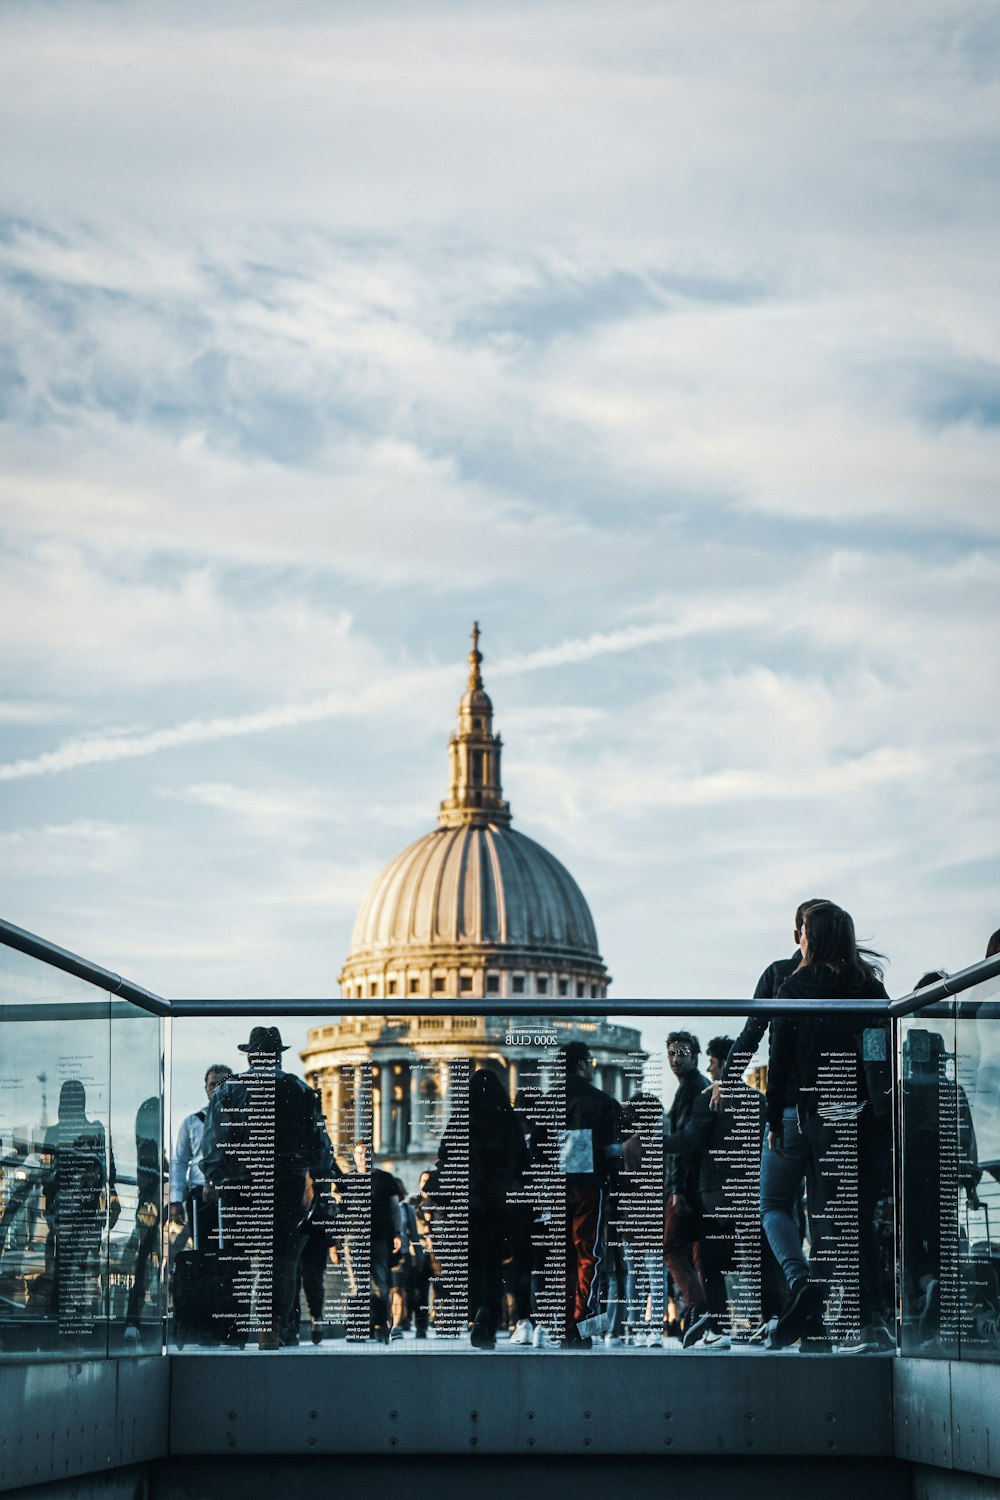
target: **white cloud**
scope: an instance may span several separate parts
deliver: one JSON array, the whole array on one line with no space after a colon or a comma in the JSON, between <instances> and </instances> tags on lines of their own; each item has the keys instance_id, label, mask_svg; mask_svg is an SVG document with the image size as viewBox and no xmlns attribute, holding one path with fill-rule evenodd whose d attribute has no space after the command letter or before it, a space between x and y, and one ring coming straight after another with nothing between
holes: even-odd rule
<instances>
[{"instance_id":1,"label":"white cloud","mask_svg":"<svg viewBox=\"0 0 1000 1500\"><path fill-rule=\"evenodd\" d=\"M43 11L9 6L0 22L0 87L13 149L0 165L0 397L6 646L3 684L6 891L16 912L112 963L149 964L172 989L322 987L343 955L352 912L381 862L433 820L468 620L481 618L516 823L562 852L587 891L621 987L731 987L754 977L774 912L813 888L840 895L900 953L939 933L970 951L991 899L988 830L996 824L997 470L1000 412L996 187L998 27L979 5L768 6L766 27L744 6L491 6L151 5L58 0Z\"/></svg>"}]
</instances>

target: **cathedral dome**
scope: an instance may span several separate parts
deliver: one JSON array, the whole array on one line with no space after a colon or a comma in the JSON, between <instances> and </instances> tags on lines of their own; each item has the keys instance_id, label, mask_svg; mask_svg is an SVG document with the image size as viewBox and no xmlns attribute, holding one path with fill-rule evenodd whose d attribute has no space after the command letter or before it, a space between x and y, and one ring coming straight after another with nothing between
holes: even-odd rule
<instances>
[{"instance_id":1,"label":"cathedral dome","mask_svg":"<svg viewBox=\"0 0 1000 1500\"><path fill-rule=\"evenodd\" d=\"M458 726L449 743L450 788L438 811L439 828L409 845L384 868L359 910L340 981L345 997L422 996L543 995L604 998L608 981L589 907L577 883L563 865L541 845L510 827L511 815L500 782L501 737L492 730L493 704L483 688L478 628L474 626L468 687L459 704Z\"/></svg>"},{"instance_id":2,"label":"cathedral dome","mask_svg":"<svg viewBox=\"0 0 1000 1500\"><path fill-rule=\"evenodd\" d=\"M596 932L589 908L579 886L563 865L537 842L510 828L468 823L430 832L400 853L381 873L359 911L352 937L352 956L402 946L513 945L599 961Z\"/></svg>"}]
</instances>

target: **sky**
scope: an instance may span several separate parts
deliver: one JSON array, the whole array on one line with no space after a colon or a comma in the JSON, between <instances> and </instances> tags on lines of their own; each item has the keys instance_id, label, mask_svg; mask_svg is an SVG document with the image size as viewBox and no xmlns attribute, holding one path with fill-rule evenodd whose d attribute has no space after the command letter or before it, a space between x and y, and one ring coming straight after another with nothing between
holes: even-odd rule
<instances>
[{"instance_id":1,"label":"sky","mask_svg":"<svg viewBox=\"0 0 1000 1500\"><path fill-rule=\"evenodd\" d=\"M761 3L219 4L11 0L0 16L0 561L4 619L0 713L0 912L165 996L334 996L356 909L383 865L434 824L475 619L515 825L563 860L588 896L615 997L743 997L767 962L790 952L793 909L811 895L838 899L889 961L889 992L905 994L925 968L974 963L1000 923L998 681L1000 629L1000 261L1000 15L980 2Z\"/></svg>"}]
</instances>

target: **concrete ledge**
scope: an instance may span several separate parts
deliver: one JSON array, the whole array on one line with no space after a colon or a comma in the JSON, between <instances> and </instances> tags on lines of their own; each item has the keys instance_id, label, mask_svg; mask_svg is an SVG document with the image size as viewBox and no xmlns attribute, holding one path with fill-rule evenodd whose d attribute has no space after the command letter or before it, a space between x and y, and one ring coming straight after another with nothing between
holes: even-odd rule
<instances>
[{"instance_id":1,"label":"concrete ledge","mask_svg":"<svg viewBox=\"0 0 1000 1500\"><path fill-rule=\"evenodd\" d=\"M143 1463L167 1452L169 1383L168 1362L160 1356L130 1359L0 1365L0 1406L4 1419L0 1435L0 1489L5 1490Z\"/></svg>"},{"instance_id":2,"label":"concrete ledge","mask_svg":"<svg viewBox=\"0 0 1000 1500\"><path fill-rule=\"evenodd\" d=\"M894 1438L896 1455L916 1463L985 1477L1000 1478L1000 1364L909 1358L894 1361Z\"/></svg>"},{"instance_id":3,"label":"concrete ledge","mask_svg":"<svg viewBox=\"0 0 1000 1500\"><path fill-rule=\"evenodd\" d=\"M461 1352L447 1358L411 1358L389 1354L366 1359L302 1358L278 1353L270 1356L210 1355L171 1359L170 1454L289 1455L342 1454L676 1454L820 1456L892 1456L892 1359L850 1356L729 1354L617 1358L587 1353L553 1353L513 1357Z\"/></svg>"}]
</instances>

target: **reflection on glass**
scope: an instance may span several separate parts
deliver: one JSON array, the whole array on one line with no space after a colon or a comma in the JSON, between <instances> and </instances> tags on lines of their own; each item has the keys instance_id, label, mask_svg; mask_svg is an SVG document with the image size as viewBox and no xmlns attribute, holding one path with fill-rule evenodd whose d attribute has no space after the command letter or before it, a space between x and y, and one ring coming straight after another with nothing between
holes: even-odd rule
<instances>
[{"instance_id":1,"label":"reflection on glass","mask_svg":"<svg viewBox=\"0 0 1000 1500\"><path fill-rule=\"evenodd\" d=\"M0 1015L4 1036L0 1078L0 1350L6 1354L61 1358L106 1353L110 1230L119 1209L113 1142L108 1129L110 1004L106 995L23 954L3 949L0 953Z\"/></svg>"},{"instance_id":2,"label":"reflection on glass","mask_svg":"<svg viewBox=\"0 0 1000 1500\"><path fill-rule=\"evenodd\" d=\"M172 1336L174 1348L397 1348L543 1349L552 1347L654 1350L675 1339L702 1350L765 1342L787 1301L787 1289L762 1232L760 1185L767 1061L748 1055L722 1080L731 1038L708 1018L709 1049L685 1029L683 1059L664 1019L650 1026L647 1045L639 1028L590 1019L461 1016L360 1017L253 1025L230 1019L187 1019L173 1023L170 1219ZM797 1254L820 1271L828 1290L820 1310L827 1345L859 1346L862 1309L891 1307L893 1254L888 1110L872 1126L855 1086L873 1060L887 1075L889 1051L868 1059L861 1022L851 1046L822 1062L837 1120L826 1144L833 1196L800 1171L793 1184Z\"/></svg>"},{"instance_id":3,"label":"reflection on glass","mask_svg":"<svg viewBox=\"0 0 1000 1500\"><path fill-rule=\"evenodd\" d=\"M900 1027L901 1104L900 1143L903 1215L901 1272L902 1346L904 1353L945 1358L1000 1360L1000 1149L997 1083L1000 1010L997 979L965 991L960 1000L933 1005L905 1020ZM928 984L943 975L934 973L923 977Z\"/></svg>"}]
</instances>

